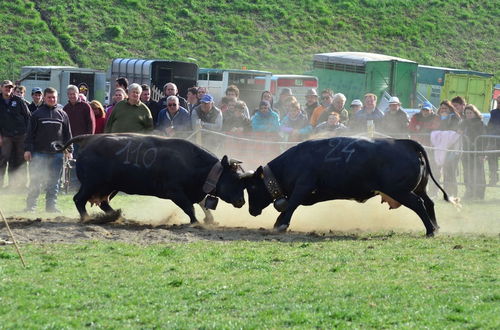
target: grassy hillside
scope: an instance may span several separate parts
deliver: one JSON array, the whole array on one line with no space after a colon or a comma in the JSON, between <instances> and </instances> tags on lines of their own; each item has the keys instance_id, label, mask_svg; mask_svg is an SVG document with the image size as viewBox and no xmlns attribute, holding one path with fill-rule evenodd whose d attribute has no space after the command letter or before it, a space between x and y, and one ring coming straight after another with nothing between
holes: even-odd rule
<instances>
[{"instance_id":1,"label":"grassy hillside","mask_svg":"<svg viewBox=\"0 0 500 330\"><path fill-rule=\"evenodd\" d=\"M75 64L79 66L106 69L114 57L169 58L184 60L195 59L200 66L263 69L275 72L298 73L308 70L313 53L339 51L364 51L381 53L411 59L423 64L465 68L495 73L497 82L500 76L498 62L500 26L498 20L500 9L492 0L319 0L288 1L282 0L208 0L204 1L188 0L123 0L119 1L89 0L69 1L57 0L15 1L1 4L0 16L7 25L7 33L0 35L0 73L2 77L15 79L22 65L55 64Z\"/></svg>"}]
</instances>

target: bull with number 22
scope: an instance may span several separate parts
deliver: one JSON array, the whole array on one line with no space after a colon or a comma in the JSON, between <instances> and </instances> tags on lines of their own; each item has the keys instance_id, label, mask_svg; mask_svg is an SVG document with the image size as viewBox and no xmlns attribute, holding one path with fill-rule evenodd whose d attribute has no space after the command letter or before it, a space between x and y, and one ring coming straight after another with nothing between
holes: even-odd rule
<instances>
[{"instance_id":1,"label":"bull with number 22","mask_svg":"<svg viewBox=\"0 0 500 330\"><path fill-rule=\"evenodd\" d=\"M265 207L274 202L274 206L280 213L274 226L277 231L284 231L288 228L293 213L299 205L310 205L327 200L348 199L364 202L374 196L381 195L382 202L387 202L391 209L403 205L414 211L421 219L425 227L427 236L433 236L438 229L433 202L426 193L426 187L430 176L434 182L443 193L446 201L454 203L433 177L425 149L416 141L405 139L376 139L337 137L336 138L305 141L291 148L264 166L259 167L253 174L247 174L243 179L249 198L249 213L254 216L259 215Z\"/></svg>"}]
</instances>

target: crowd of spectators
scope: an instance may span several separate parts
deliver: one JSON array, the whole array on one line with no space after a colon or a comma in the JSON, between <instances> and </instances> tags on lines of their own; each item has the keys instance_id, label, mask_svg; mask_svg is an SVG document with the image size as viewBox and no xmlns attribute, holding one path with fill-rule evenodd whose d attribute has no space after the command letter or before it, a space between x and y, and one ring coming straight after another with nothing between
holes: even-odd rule
<instances>
[{"instance_id":1,"label":"crowd of spectators","mask_svg":"<svg viewBox=\"0 0 500 330\"><path fill-rule=\"evenodd\" d=\"M27 186L26 179L13 180L17 171L25 165L25 161L32 161L31 169L58 162L62 164L61 155L56 153L50 142L57 140L65 144L73 135L128 132L164 135L170 137L186 137L198 128L231 134L265 133L266 138L273 137L275 141L297 142L316 137L380 133L384 135L401 138L412 138L427 146L433 146L439 149L455 150L462 146L465 151L478 151L474 143L477 136L487 134L500 135L500 108L492 110L488 127L484 126L481 114L476 107L458 96L450 101L443 101L435 112L431 103L424 102L417 113L410 118L401 107L401 102L397 96L390 97L387 109L379 109L376 94L369 93L358 99L354 99L346 109L346 96L328 89L322 90L309 89L305 96L305 103L301 104L289 88L282 88L275 103L269 90L262 92L258 109L249 109L245 101L240 99L240 92L237 86L232 85L227 88L225 95L217 105L206 87L191 87L186 92L186 99L180 96L176 84L169 82L163 87L164 97L157 101L151 100L151 89L149 85L129 84L126 78L117 78L111 103L105 107L97 100L87 100L81 88L70 84L67 88L68 104L58 105L58 92L53 89L33 88L31 92L32 103L24 100L25 88L6 80L1 85L3 103L0 101L0 145L2 149L0 167L3 175L8 163L10 187L21 189ZM484 154L472 153L472 157L462 157L456 152L445 152L444 156L436 152L431 158L444 177L445 189L452 195L457 195L457 165L462 162L467 190L465 198L483 199L485 185ZM45 174L39 178L32 174L26 210L34 210L38 196L42 188L46 190L46 211L56 211L57 187L57 173L61 167L50 165L50 172L36 171ZM490 185L498 182L498 153L489 153ZM499 150L500 139L495 139L484 149ZM76 149L65 157L78 157Z\"/></svg>"}]
</instances>

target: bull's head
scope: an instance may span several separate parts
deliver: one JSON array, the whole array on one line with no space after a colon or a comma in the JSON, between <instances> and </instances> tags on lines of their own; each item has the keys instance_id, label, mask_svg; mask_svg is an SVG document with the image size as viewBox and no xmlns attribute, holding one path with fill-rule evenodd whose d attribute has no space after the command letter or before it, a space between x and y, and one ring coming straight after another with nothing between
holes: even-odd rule
<instances>
[{"instance_id":1,"label":"bull's head","mask_svg":"<svg viewBox=\"0 0 500 330\"><path fill-rule=\"evenodd\" d=\"M246 173L241 176L244 186L247 190L249 201L249 212L252 216L256 216L261 214L263 209L273 202L272 198L267 189L263 181L264 175L262 165L253 173Z\"/></svg>"},{"instance_id":2,"label":"bull's head","mask_svg":"<svg viewBox=\"0 0 500 330\"><path fill-rule=\"evenodd\" d=\"M221 162L223 169L220 177L217 184L216 189L216 195L226 202L229 203L238 208L240 208L245 204L244 193L244 188L243 183L238 172L241 162L233 160L229 161L227 156L224 156L221 160Z\"/></svg>"}]
</instances>

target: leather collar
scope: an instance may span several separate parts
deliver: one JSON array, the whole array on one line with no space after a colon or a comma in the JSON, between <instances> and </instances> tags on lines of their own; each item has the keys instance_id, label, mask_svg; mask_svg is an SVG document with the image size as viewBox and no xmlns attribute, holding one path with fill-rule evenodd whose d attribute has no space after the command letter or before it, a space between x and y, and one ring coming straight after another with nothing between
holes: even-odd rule
<instances>
[{"instance_id":1,"label":"leather collar","mask_svg":"<svg viewBox=\"0 0 500 330\"><path fill-rule=\"evenodd\" d=\"M269 166L267 165L263 167L263 180L265 185L273 200L279 199L280 198L284 198L285 196L277 180L273 174Z\"/></svg>"},{"instance_id":2,"label":"leather collar","mask_svg":"<svg viewBox=\"0 0 500 330\"><path fill-rule=\"evenodd\" d=\"M217 161L211 169L203 186L203 192L207 194L211 194L215 195L215 190L223 170L223 167L220 161Z\"/></svg>"}]
</instances>

